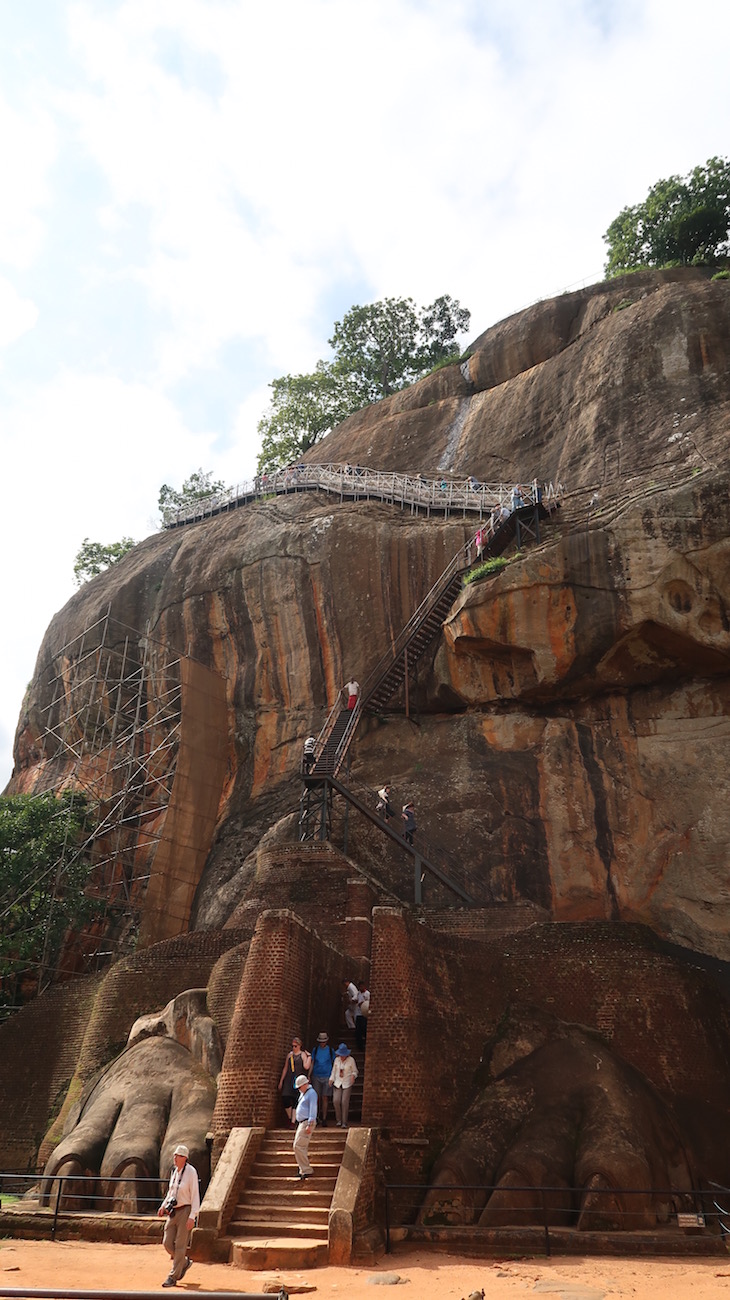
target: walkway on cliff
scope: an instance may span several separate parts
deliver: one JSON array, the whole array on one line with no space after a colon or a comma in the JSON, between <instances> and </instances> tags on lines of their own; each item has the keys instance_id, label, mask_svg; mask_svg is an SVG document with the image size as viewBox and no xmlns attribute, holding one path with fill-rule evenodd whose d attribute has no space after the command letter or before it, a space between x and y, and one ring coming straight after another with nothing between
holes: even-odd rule
<instances>
[{"instance_id":1,"label":"walkway on cliff","mask_svg":"<svg viewBox=\"0 0 730 1300\"><path fill-rule=\"evenodd\" d=\"M541 484L536 480L524 485L485 484L470 476L465 479L453 479L450 475L433 479L337 463L301 464L270 474L264 474L221 493L211 494L182 509L165 512L165 529L172 529L201 521L277 495L317 491L322 491L334 496L341 502L363 500L385 502L416 513L445 516L477 516L481 520L496 519L503 511L512 511L516 492L525 505L557 500L561 491L560 485Z\"/></svg>"},{"instance_id":2,"label":"walkway on cliff","mask_svg":"<svg viewBox=\"0 0 730 1300\"><path fill-rule=\"evenodd\" d=\"M547 500L537 491L530 497L515 489L511 498L511 506L492 511L486 523L459 549L386 653L375 666L360 691L354 708L343 707L339 694L316 741L313 766L302 772L303 787L300 805L299 840L330 838L332 796L336 792L413 858L415 902L422 902L422 882L426 873L468 905L476 902L471 884L458 864L445 861L444 852L427 845L419 831L412 846L376 811L377 796L365 787L357 788L347 772L346 758L363 713L381 711L403 687L406 717L410 711L410 684L416 665L440 629L463 584L463 573L477 561L499 557L512 542L540 541L540 523L559 505L555 496ZM403 829L397 816L399 832Z\"/></svg>"}]
</instances>

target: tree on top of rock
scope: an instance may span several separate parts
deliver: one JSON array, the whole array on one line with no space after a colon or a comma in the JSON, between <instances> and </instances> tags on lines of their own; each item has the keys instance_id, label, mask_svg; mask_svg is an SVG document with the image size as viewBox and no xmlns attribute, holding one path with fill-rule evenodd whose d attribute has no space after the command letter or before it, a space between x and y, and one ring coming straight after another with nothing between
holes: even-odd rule
<instances>
[{"instance_id":1,"label":"tree on top of rock","mask_svg":"<svg viewBox=\"0 0 730 1300\"><path fill-rule=\"evenodd\" d=\"M608 277L642 267L713 264L730 253L730 160L714 157L684 177L672 176L653 185L644 202L624 209L611 224L603 237L608 247L608 258L605 269Z\"/></svg>"},{"instance_id":2,"label":"tree on top of rock","mask_svg":"<svg viewBox=\"0 0 730 1300\"><path fill-rule=\"evenodd\" d=\"M436 366L458 361L460 350L457 338L469 328L470 312L448 295L442 295L426 308L418 308L412 299L389 298L364 306L355 306L335 325L330 344L335 357L329 362L319 361L313 374L286 375L271 382L272 404L257 426L263 441L258 463L259 472L269 472L296 461L346 416L407 386Z\"/></svg>"}]
</instances>

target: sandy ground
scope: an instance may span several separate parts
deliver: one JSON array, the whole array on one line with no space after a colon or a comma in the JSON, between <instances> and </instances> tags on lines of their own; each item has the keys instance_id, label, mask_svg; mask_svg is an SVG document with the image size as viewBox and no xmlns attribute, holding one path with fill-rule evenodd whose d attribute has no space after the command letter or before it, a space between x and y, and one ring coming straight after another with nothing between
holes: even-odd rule
<instances>
[{"instance_id":1,"label":"sandy ground","mask_svg":"<svg viewBox=\"0 0 730 1300\"><path fill-rule=\"evenodd\" d=\"M283 1286L293 1294L309 1292L330 1297L346 1296L348 1300L367 1300L402 1293L373 1285L376 1278L396 1274L407 1287L403 1300L458 1300L484 1288L486 1299L544 1294L565 1300L600 1300L604 1297L638 1297L650 1300L697 1300L730 1295L730 1259L687 1260L621 1258L576 1260L563 1257L519 1261L469 1260L462 1257L402 1249L382 1258L375 1267L254 1273L224 1265L194 1264L175 1294L217 1290L243 1294L272 1289L272 1282ZM167 1258L161 1246L131 1246L111 1244L6 1240L0 1241L0 1288L34 1288L95 1289L140 1291L158 1289L167 1272Z\"/></svg>"}]
</instances>

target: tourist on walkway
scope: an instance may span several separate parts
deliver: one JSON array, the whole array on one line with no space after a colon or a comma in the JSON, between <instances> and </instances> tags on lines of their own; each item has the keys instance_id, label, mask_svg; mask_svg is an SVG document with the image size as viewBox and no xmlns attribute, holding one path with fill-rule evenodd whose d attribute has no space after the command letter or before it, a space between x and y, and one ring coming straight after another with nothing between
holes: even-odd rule
<instances>
[{"instance_id":1,"label":"tourist on walkway","mask_svg":"<svg viewBox=\"0 0 730 1300\"><path fill-rule=\"evenodd\" d=\"M311 1076L311 1081L319 1101L319 1122L326 1127L329 1101L332 1091L332 1086L328 1080L334 1066L335 1054L329 1043L329 1035L323 1031L318 1035L317 1042L311 1054L312 1065Z\"/></svg>"},{"instance_id":2,"label":"tourist on walkway","mask_svg":"<svg viewBox=\"0 0 730 1300\"><path fill-rule=\"evenodd\" d=\"M357 703L360 690L360 685L354 678L346 683L345 688L348 699L347 708L350 710L354 709Z\"/></svg>"},{"instance_id":3,"label":"tourist on walkway","mask_svg":"<svg viewBox=\"0 0 730 1300\"><path fill-rule=\"evenodd\" d=\"M358 1001L355 1019L355 1028L356 1042L358 1049L364 1051L366 1046L367 1027L370 1005L370 993L365 983L359 983Z\"/></svg>"},{"instance_id":4,"label":"tourist on walkway","mask_svg":"<svg viewBox=\"0 0 730 1300\"><path fill-rule=\"evenodd\" d=\"M403 806L402 814L404 837L407 843L412 846L413 844L414 832L417 830L414 803L410 801Z\"/></svg>"},{"instance_id":5,"label":"tourist on walkway","mask_svg":"<svg viewBox=\"0 0 730 1300\"><path fill-rule=\"evenodd\" d=\"M298 1168L300 1181L310 1177L314 1171L308 1156L309 1143L317 1121L317 1095L305 1074L299 1074L294 1083L300 1093L300 1098L296 1108L296 1118L297 1126L293 1144L293 1150Z\"/></svg>"},{"instance_id":6,"label":"tourist on walkway","mask_svg":"<svg viewBox=\"0 0 730 1300\"><path fill-rule=\"evenodd\" d=\"M297 1103L296 1088L296 1077L311 1069L311 1058L309 1054L302 1046L302 1040L295 1036L292 1040L292 1049L287 1055L277 1089L282 1093L282 1101L290 1124L295 1125L294 1110Z\"/></svg>"},{"instance_id":7,"label":"tourist on walkway","mask_svg":"<svg viewBox=\"0 0 730 1300\"><path fill-rule=\"evenodd\" d=\"M309 773L314 765L315 759L316 737L310 736L304 741L303 754L303 767L305 774Z\"/></svg>"},{"instance_id":8,"label":"tourist on walkway","mask_svg":"<svg viewBox=\"0 0 730 1300\"><path fill-rule=\"evenodd\" d=\"M173 1153L173 1167L166 1196L157 1213L159 1217L168 1216L163 1235L163 1246L172 1259L172 1266L169 1274L162 1284L163 1287L174 1287L193 1263L187 1254L190 1233L195 1225L200 1207L199 1180L197 1170L188 1162L189 1150L185 1144L178 1144Z\"/></svg>"},{"instance_id":9,"label":"tourist on walkway","mask_svg":"<svg viewBox=\"0 0 730 1300\"><path fill-rule=\"evenodd\" d=\"M347 1128L351 1091L355 1080L358 1076L358 1069L348 1047L345 1043L341 1043L338 1048L330 1080L333 1085L333 1098L337 1127Z\"/></svg>"},{"instance_id":10,"label":"tourist on walkway","mask_svg":"<svg viewBox=\"0 0 730 1300\"><path fill-rule=\"evenodd\" d=\"M378 792L378 802L376 806L376 812L387 821L395 815L394 810L390 802L391 792L391 786L386 784Z\"/></svg>"},{"instance_id":11,"label":"tourist on walkway","mask_svg":"<svg viewBox=\"0 0 730 1300\"><path fill-rule=\"evenodd\" d=\"M354 1030L355 1026L355 1016L357 1007L358 991L357 986L348 978L343 979L343 1000L345 1024L348 1029Z\"/></svg>"}]
</instances>

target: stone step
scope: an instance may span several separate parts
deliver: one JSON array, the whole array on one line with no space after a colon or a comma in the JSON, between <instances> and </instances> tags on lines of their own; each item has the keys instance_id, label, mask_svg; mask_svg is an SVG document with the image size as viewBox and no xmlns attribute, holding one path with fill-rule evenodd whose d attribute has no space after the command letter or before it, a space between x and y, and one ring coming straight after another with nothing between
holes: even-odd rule
<instances>
[{"instance_id":1,"label":"stone step","mask_svg":"<svg viewBox=\"0 0 730 1300\"><path fill-rule=\"evenodd\" d=\"M289 1220L277 1220L274 1224L267 1218L256 1217L248 1216L243 1220L236 1220L229 1225L228 1232L231 1236L240 1237L247 1236L270 1237L274 1235L285 1237L315 1238L327 1242L327 1230L326 1225L301 1223L298 1218L290 1216Z\"/></svg>"},{"instance_id":2,"label":"stone step","mask_svg":"<svg viewBox=\"0 0 730 1300\"><path fill-rule=\"evenodd\" d=\"M312 1190L310 1185L315 1180L309 1179L302 1184L303 1190L294 1190L287 1198L287 1203L292 1203L298 1206L324 1208L329 1209L331 1202L331 1191L326 1189L320 1190ZM277 1188L270 1189L264 1188L251 1188L247 1187L239 1200L237 1209L259 1206L263 1210L270 1207L278 1208L281 1204L281 1190Z\"/></svg>"},{"instance_id":3,"label":"stone step","mask_svg":"<svg viewBox=\"0 0 730 1300\"><path fill-rule=\"evenodd\" d=\"M321 1145L329 1145L334 1146L343 1145L342 1136L337 1129L328 1122L327 1126L318 1125L312 1134L310 1141L312 1146ZM276 1149L287 1146L291 1147L295 1130L275 1130L267 1133L260 1148L260 1152Z\"/></svg>"},{"instance_id":4,"label":"stone step","mask_svg":"<svg viewBox=\"0 0 730 1300\"><path fill-rule=\"evenodd\" d=\"M272 1178L256 1175L250 1176L246 1183L246 1188L257 1193L270 1193L280 1199L287 1194L290 1186L294 1181L299 1182L298 1177L291 1167L285 1177ZM332 1198L336 1183L336 1177L322 1177L315 1173L307 1182L311 1192ZM241 1195L242 1200L245 1194L245 1188Z\"/></svg>"},{"instance_id":5,"label":"stone step","mask_svg":"<svg viewBox=\"0 0 730 1300\"><path fill-rule=\"evenodd\" d=\"M326 1266L328 1259L328 1243L326 1238L280 1237L267 1233L260 1236L231 1241L229 1260L231 1265L248 1270L291 1269L306 1269Z\"/></svg>"},{"instance_id":6,"label":"stone step","mask_svg":"<svg viewBox=\"0 0 730 1300\"><path fill-rule=\"evenodd\" d=\"M296 1166L296 1162L292 1150L288 1152L265 1160L256 1160L251 1174L264 1174L268 1176L277 1176ZM311 1163L316 1165L321 1175L326 1176L336 1176L342 1163L340 1158L334 1159L310 1148L309 1152Z\"/></svg>"},{"instance_id":7,"label":"stone step","mask_svg":"<svg viewBox=\"0 0 730 1300\"><path fill-rule=\"evenodd\" d=\"M329 1215L329 1206L321 1207L306 1207L287 1199L286 1203L277 1206L239 1203L231 1223L231 1228L237 1231L250 1222L257 1224L264 1222L289 1224L297 1222L304 1226L317 1225L326 1233Z\"/></svg>"}]
</instances>

